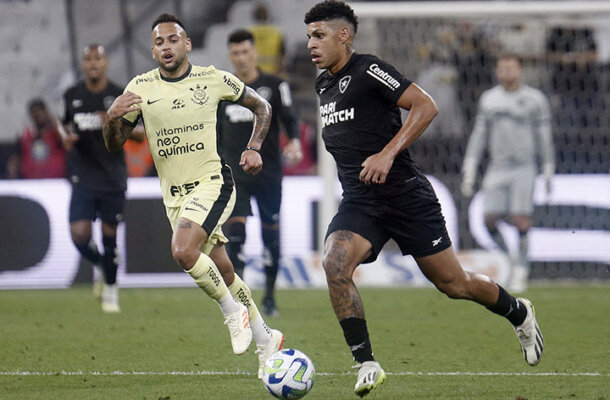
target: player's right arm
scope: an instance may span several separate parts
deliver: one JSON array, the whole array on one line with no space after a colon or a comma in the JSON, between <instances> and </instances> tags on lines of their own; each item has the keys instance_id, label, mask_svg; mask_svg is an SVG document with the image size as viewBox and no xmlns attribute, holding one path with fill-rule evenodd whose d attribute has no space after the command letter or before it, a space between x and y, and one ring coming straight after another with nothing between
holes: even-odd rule
<instances>
[{"instance_id":1,"label":"player's right arm","mask_svg":"<svg viewBox=\"0 0 610 400\"><path fill-rule=\"evenodd\" d=\"M461 192L466 197L471 197L474 193L477 171L479 163L482 157L487 144L487 136L489 128L489 122L486 111L484 94L479 101L478 109L472 133L467 145L462 168L462 175Z\"/></svg>"},{"instance_id":2,"label":"player's right arm","mask_svg":"<svg viewBox=\"0 0 610 400\"><path fill-rule=\"evenodd\" d=\"M106 148L110 151L116 151L120 150L128 138L129 138L134 127L120 120L127 113L140 110L139 104L142 103L142 98L138 95L129 91L127 91L116 98L107 112L107 118L103 126L103 135Z\"/></svg>"}]
</instances>

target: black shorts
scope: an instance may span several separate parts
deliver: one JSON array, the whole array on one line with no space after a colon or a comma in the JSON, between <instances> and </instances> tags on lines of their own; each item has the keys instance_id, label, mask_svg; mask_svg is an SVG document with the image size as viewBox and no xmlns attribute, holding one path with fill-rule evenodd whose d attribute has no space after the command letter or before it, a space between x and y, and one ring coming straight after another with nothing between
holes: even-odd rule
<instances>
[{"instance_id":1,"label":"black shorts","mask_svg":"<svg viewBox=\"0 0 610 400\"><path fill-rule=\"evenodd\" d=\"M337 213L329 225L326 235L327 238L333 231L346 230L359 234L368 240L372 245L372 255L363 262L368 263L375 261L380 251L389 239L394 239L404 255L410 254L416 257L426 256L437 253L449 247L451 243L438 200L430 184L425 184L397 197L380 200L372 203L346 197L342 200Z\"/></svg>"},{"instance_id":2,"label":"black shorts","mask_svg":"<svg viewBox=\"0 0 610 400\"><path fill-rule=\"evenodd\" d=\"M236 202L231 217L238 216L243 216L245 217L253 215L251 207L251 197L255 198L259 211L261 222L267 225L273 225L279 222L279 218L282 190L281 177L265 178L257 176L252 179L235 180L236 188Z\"/></svg>"},{"instance_id":3,"label":"black shorts","mask_svg":"<svg viewBox=\"0 0 610 400\"><path fill-rule=\"evenodd\" d=\"M93 221L98 217L104 222L109 224L116 225L123 219L123 213L125 202L125 191L119 191L107 192L99 191L95 191L80 187L73 186L69 212L69 219L70 223L81 220L89 220Z\"/></svg>"}]
</instances>

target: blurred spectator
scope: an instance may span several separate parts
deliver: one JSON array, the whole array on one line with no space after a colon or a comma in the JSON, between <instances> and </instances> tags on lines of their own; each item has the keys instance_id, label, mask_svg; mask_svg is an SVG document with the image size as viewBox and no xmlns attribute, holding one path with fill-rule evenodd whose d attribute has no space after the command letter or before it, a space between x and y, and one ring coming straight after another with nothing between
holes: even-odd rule
<instances>
[{"instance_id":1,"label":"blurred spectator","mask_svg":"<svg viewBox=\"0 0 610 400\"><path fill-rule=\"evenodd\" d=\"M486 150L489 154L490 161L482 185L484 196L484 213L485 223L492 237L500 249L510 254L506 244L497 226L498 222L505 219L516 227L519 233L519 248L516 256L511 257L513 267L509 291L519 293L526 290L529 270L527 233L532 224L534 182L538 172L537 163L540 158L546 181L546 190L550 193L550 183L555 169L553 143L551 135L550 107L547 98L541 91L521 83L522 61L512 53L499 56L496 67L496 74L499 84L483 93L480 100L475 125L468 144L463 165L463 178L461 190L465 197L473 196L477 170Z\"/></svg>"},{"instance_id":2,"label":"blurred spectator","mask_svg":"<svg viewBox=\"0 0 610 400\"><path fill-rule=\"evenodd\" d=\"M597 47L592 27L557 26L550 29L546 44L548 61L550 65L551 77L551 87L554 97L553 101L559 104L558 121L560 127L584 128L590 126L599 126L599 112L601 112L600 101L600 69L597 63Z\"/></svg>"},{"instance_id":3,"label":"blurred spectator","mask_svg":"<svg viewBox=\"0 0 610 400\"><path fill-rule=\"evenodd\" d=\"M483 30L471 23L461 23L456 26L456 33L457 39L453 57L454 64L457 69L457 85L459 101L463 109L467 130L471 129L475 118L478 99L484 90L492 85L493 81L493 55L491 50L492 44L490 39Z\"/></svg>"},{"instance_id":4,"label":"blurred spectator","mask_svg":"<svg viewBox=\"0 0 610 400\"><path fill-rule=\"evenodd\" d=\"M271 23L268 9L265 3L259 3L254 7L253 14L254 24L247 29L254 35L256 49L258 54L258 66L263 72L276 75L281 74L285 72L285 51L283 34L280 29Z\"/></svg>"},{"instance_id":5,"label":"blurred spectator","mask_svg":"<svg viewBox=\"0 0 610 400\"><path fill-rule=\"evenodd\" d=\"M421 69L416 79L417 84L427 92L435 101L439 110L439 113L419 140L437 139L444 137L463 137L465 133L464 115L460 106L457 88L458 71L451 61L451 48L456 39L453 29L440 29L436 34L433 42L420 46L418 50L420 58L426 62L427 66Z\"/></svg>"},{"instance_id":6,"label":"blurred spectator","mask_svg":"<svg viewBox=\"0 0 610 400\"><path fill-rule=\"evenodd\" d=\"M156 176L156 172L151 154L149 148L147 139L144 136L143 140L128 139L123 147L126 155L127 172L129 177L137 177Z\"/></svg>"},{"instance_id":7,"label":"blurred spectator","mask_svg":"<svg viewBox=\"0 0 610 400\"><path fill-rule=\"evenodd\" d=\"M22 178L28 179L49 178L61 178L66 176L66 156L61 137L56 120L52 117L43 100L38 98L30 101L28 106L29 114L33 124L26 127L18 140L15 153L9 157L7 168L7 177L11 179Z\"/></svg>"}]
</instances>

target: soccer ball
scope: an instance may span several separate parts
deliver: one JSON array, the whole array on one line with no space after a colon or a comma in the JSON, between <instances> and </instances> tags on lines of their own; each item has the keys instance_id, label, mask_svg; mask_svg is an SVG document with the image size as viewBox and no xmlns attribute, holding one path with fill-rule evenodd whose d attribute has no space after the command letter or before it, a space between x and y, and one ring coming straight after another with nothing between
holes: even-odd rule
<instances>
[{"instance_id":1,"label":"soccer ball","mask_svg":"<svg viewBox=\"0 0 610 400\"><path fill-rule=\"evenodd\" d=\"M314 383L315 377L315 369L313 364L309 357L302 352L295 349L282 349L271 356L266 362L264 368L264 374L262 380L266 388L274 397L282 399L299 399L306 395L311 389Z\"/></svg>"}]
</instances>

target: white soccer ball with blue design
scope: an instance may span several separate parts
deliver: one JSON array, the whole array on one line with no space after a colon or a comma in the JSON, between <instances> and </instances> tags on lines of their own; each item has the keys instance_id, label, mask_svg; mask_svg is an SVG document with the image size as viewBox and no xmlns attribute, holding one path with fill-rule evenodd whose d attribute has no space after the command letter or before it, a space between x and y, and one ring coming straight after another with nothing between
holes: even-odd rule
<instances>
[{"instance_id":1,"label":"white soccer ball with blue design","mask_svg":"<svg viewBox=\"0 0 610 400\"><path fill-rule=\"evenodd\" d=\"M266 388L274 397L282 399L299 399L306 395L311 389L314 383L315 377L315 369L313 364L309 357L299 350L293 349L282 349L272 355L266 362L264 368L264 374L262 380Z\"/></svg>"}]
</instances>

